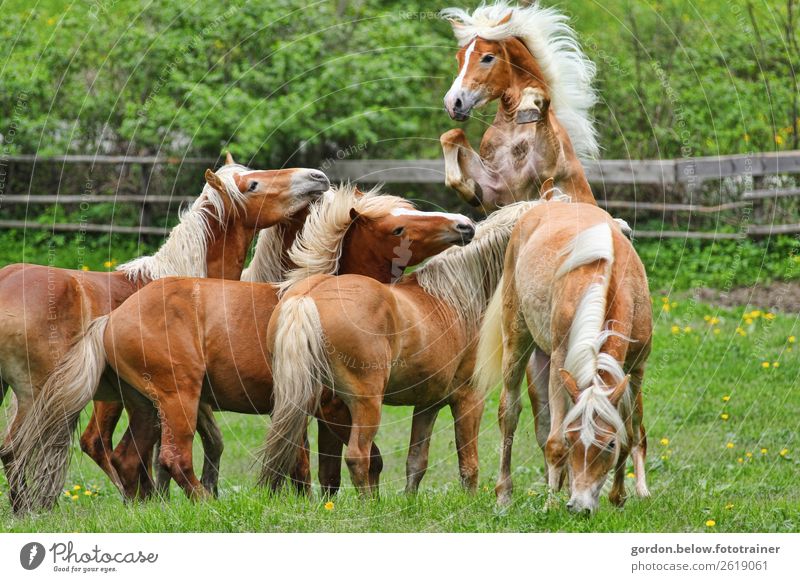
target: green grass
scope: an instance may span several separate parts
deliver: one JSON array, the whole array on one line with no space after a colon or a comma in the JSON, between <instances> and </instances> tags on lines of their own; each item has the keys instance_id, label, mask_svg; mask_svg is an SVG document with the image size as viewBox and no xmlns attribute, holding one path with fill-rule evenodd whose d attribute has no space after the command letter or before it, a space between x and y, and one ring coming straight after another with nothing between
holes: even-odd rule
<instances>
[{"instance_id":1,"label":"green grass","mask_svg":"<svg viewBox=\"0 0 800 582\"><path fill-rule=\"evenodd\" d=\"M645 417L649 438L648 476L652 497L649 501L630 498L624 510L613 509L604 495L600 511L590 519L572 516L563 509L544 512L543 457L534 444L533 425L529 409L524 412L514 452L515 490L513 506L500 512L495 508L493 486L498 464L497 393L491 395L483 421L481 439L481 475L478 495L471 497L459 491L451 416L442 410L433 438L430 467L417 498L403 496L405 454L410 426L410 408L386 408L378 438L385 460L380 500L359 500L345 475L346 490L335 499L333 510L326 510L317 490L309 500L287 493L272 497L253 487L255 476L251 455L261 442L267 425L267 419L229 414L218 415L226 439L220 500L198 504L189 503L173 485L171 501L124 505L88 457L74 455L67 486L79 485L100 491L97 496L78 495L76 502L64 497L53 513L19 520L12 517L7 502L0 504L0 531L130 531L141 532L180 531L451 531L455 532L534 531L678 531L763 532L800 530L800 490L798 480L800 399L798 389L800 343L789 343L789 336L800 335L798 317L779 313L776 318L754 317L748 325L742 316L746 309L719 312L691 301L669 301L669 311L664 311L661 297L653 298L657 317L655 343L645 387ZM0 490L5 498L8 485L0 478ZM705 320L704 316L719 318L715 325Z\"/></svg>"}]
</instances>

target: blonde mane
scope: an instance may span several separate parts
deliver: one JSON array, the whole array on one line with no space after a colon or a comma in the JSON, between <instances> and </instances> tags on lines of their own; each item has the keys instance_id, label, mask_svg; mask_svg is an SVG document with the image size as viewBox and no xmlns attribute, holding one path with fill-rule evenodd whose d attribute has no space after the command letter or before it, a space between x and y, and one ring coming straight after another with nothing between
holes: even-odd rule
<instances>
[{"instance_id":1,"label":"blonde mane","mask_svg":"<svg viewBox=\"0 0 800 582\"><path fill-rule=\"evenodd\" d=\"M379 186L361 195L355 185L344 184L332 188L332 195L326 197L319 203L311 207L308 218L289 252L289 258L297 267L288 273L280 285L281 294L298 281L317 274L335 274L338 268L345 236L352 223L351 209L355 210L359 216L369 219L375 219L385 216L398 208L414 208L410 202L397 196L382 195Z\"/></svg>"},{"instance_id":2,"label":"blonde mane","mask_svg":"<svg viewBox=\"0 0 800 582\"><path fill-rule=\"evenodd\" d=\"M592 85L596 69L594 63L586 57L565 14L553 8L544 8L535 3L525 7L511 6L502 0L490 5L481 5L470 14L461 8L449 8L442 11L440 15L453 21L453 30L459 45L463 46L477 36L489 40L501 40L515 36L522 41L537 61L541 68L550 93L553 111L569 136L577 155L584 158L592 158L598 155L596 132L590 110L598 100ZM510 19L505 24L496 24L513 9Z\"/></svg>"},{"instance_id":3,"label":"blonde mane","mask_svg":"<svg viewBox=\"0 0 800 582\"><path fill-rule=\"evenodd\" d=\"M477 325L502 276L506 249L514 227L523 214L542 202L538 200L518 202L508 205L494 212L477 225L475 238L465 247L452 247L432 258L422 267L406 277L415 277L419 285L429 294L446 303L460 314L468 327Z\"/></svg>"},{"instance_id":4,"label":"blonde mane","mask_svg":"<svg viewBox=\"0 0 800 582\"><path fill-rule=\"evenodd\" d=\"M250 171L246 167L236 164L228 164L215 172L225 185L226 194L219 193L206 182L200 195L187 210L181 213L179 224L172 229L164 243L154 255L136 258L119 266L117 270L125 273L131 281L154 280L169 276L206 277L207 273L206 256L208 242L211 238L210 221L214 220L225 226L225 206L223 196L227 196L232 203L231 208L235 214L243 205L247 195L241 193L234 180L234 174Z\"/></svg>"},{"instance_id":5,"label":"blonde mane","mask_svg":"<svg viewBox=\"0 0 800 582\"><path fill-rule=\"evenodd\" d=\"M283 239L286 227L282 223L277 225L261 230L258 235L252 260L242 273L241 280L251 282L277 283L284 280L287 270L287 262L283 250Z\"/></svg>"}]
</instances>

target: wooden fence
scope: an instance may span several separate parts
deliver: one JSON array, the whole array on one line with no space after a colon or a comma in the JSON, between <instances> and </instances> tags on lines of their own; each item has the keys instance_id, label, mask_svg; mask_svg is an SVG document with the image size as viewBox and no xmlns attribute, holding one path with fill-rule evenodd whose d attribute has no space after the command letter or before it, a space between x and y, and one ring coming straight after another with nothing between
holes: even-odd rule
<instances>
[{"instance_id":1,"label":"wooden fence","mask_svg":"<svg viewBox=\"0 0 800 582\"><path fill-rule=\"evenodd\" d=\"M602 160L584 163L589 181L596 186L621 186L629 192L639 186L660 187L666 192L699 188L703 182L735 177L745 178L751 185L755 178L777 175L800 174L800 151L759 153L674 160ZM0 196L0 204L53 204L134 203L143 207L153 204L172 204L191 201L195 197L154 195L147 193L148 176L154 167L161 165L213 166L221 161L213 158L171 158L167 157L70 155L49 157L19 155L3 157L4 165L13 163L115 165L140 165L143 171L142 193L137 195L71 195L33 194ZM321 164L332 181L347 180L366 183L443 184L444 164L442 160L343 160ZM756 202L800 196L800 188L746 190L738 200L712 205L671 202L642 202L628 199L598 200L599 204L609 209L671 213L679 212L709 214L752 207ZM745 236L766 236L782 233L800 233L800 223L782 224L747 224L737 232L707 232L668 230L636 230L634 236L644 238L668 238L733 239ZM162 235L166 229L152 226L120 226L100 224L45 224L0 218L0 228L20 228L75 232L106 232Z\"/></svg>"}]
</instances>

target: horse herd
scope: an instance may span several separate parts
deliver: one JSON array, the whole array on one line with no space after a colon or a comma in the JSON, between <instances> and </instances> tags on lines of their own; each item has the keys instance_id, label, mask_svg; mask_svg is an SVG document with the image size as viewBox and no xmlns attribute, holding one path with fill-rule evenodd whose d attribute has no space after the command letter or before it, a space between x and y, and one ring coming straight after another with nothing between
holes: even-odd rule
<instances>
[{"instance_id":1,"label":"horse herd","mask_svg":"<svg viewBox=\"0 0 800 582\"><path fill-rule=\"evenodd\" d=\"M513 8L502 2L473 10L445 9L459 43L457 76L443 101L452 119L465 120L473 109L498 100L498 112L476 153L460 128L442 135L446 184L489 215L477 224L461 214L420 211L404 199L350 185L331 186L324 173L309 169L251 170L228 160L217 172L206 171L203 191L154 255L135 259L106 274L21 264L0 270L0 389L13 389L16 412L1 452L15 512L42 511L54 506L64 486L73 433L82 410L94 399L92 417L79 443L128 500L166 492L171 478L194 500L216 494L223 443L213 410L272 415L272 424L262 451L259 483L277 489L288 476L296 489L309 493L311 480L307 431L310 416L318 419L319 481L326 496L339 490L343 454L354 486L365 496L377 494L383 462L376 441L383 405L414 406L405 491L416 492L427 468L430 439L439 409L448 405L453 412L460 479L466 491L476 491L478 479L478 435L486 394L500 383L501 466L496 489L498 504L512 502L511 454L526 370L539 445L545 456L550 492L569 484L571 511L594 512L607 474L614 473L610 502L623 505L625 464L632 456L638 496L649 496L645 479L646 445L641 387L651 342L652 312L645 270L628 238L628 226L597 207L580 160L598 152L592 120L594 66L584 55L563 13L536 5ZM191 444L197 431L205 450L201 480L195 475ZM115 448L111 437L124 409L130 424ZM244 270L247 252L258 231L252 263Z\"/></svg>"}]
</instances>

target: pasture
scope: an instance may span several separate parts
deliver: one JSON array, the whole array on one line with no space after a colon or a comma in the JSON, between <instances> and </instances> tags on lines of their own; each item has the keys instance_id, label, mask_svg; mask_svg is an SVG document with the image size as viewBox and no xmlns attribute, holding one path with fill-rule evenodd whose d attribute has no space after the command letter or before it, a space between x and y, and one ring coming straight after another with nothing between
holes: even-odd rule
<instances>
[{"instance_id":1,"label":"pasture","mask_svg":"<svg viewBox=\"0 0 800 582\"><path fill-rule=\"evenodd\" d=\"M276 532L496 532L560 531L639 532L787 532L800 530L800 492L797 488L800 404L796 390L800 376L800 326L795 315L768 312L760 305L718 310L682 294L667 296L656 294L653 298L656 321L653 352L645 384L645 423L648 433L648 479L653 498L644 501L631 497L623 510L614 509L603 495L600 510L590 519L572 515L563 508L545 512L544 459L535 444L529 402L525 406L514 449L514 503L506 510L495 509L494 481L498 467L499 431L497 425L497 390L490 395L482 423L480 484L477 496L466 496L458 487L452 421L448 410L442 410L434 431L429 468L416 499L402 494L411 409L386 407L377 440L385 459L380 500L364 501L356 496L345 469L343 480L344 489L328 506L316 487L312 498L300 498L286 490L276 497L254 487L257 471L253 466L253 453L262 442L268 425L267 417L217 414L227 444L222 462L220 499L192 505L173 484L171 500L124 505L110 483L90 459L75 449L67 483L69 489L51 514L15 519L5 499L0 504L0 531L195 532L271 531ZM0 493L7 494L5 478L0 476ZM9 397L1 410L4 417L9 405ZM195 455L202 455L196 438ZM316 426L310 434L314 448ZM89 417L84 412L81 429Z\"/></svg>"}]
</instances>

